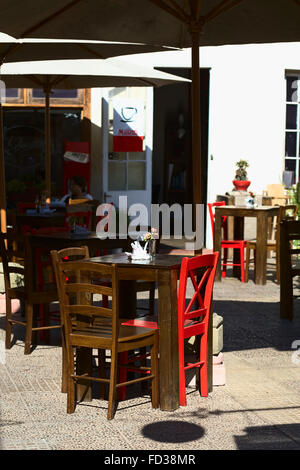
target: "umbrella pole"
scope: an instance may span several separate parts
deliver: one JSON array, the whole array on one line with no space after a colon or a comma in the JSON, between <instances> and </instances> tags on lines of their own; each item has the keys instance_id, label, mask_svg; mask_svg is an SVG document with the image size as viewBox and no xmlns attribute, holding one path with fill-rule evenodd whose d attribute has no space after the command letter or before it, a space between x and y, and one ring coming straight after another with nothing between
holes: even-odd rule
<instances>
[{"instance_id":1,"label":"umbrella pole","mask_svg":"<svg viewBox=\"0 0 300 470\"><path fill-rule=\"evenodd\" d=\"M1 232L6 233L7 231L6 207L6 199L5 178L5 166L4 153L3 130L3 111L1 99L0 95L0 216Z\"/></svg>"},{"instance_id":2,"label":"umbrella pole","mask_svg":"<svg viewBox=\"0 0 300 470\"><path fill-rule=\"evenodd\" d=\"M194 205L203 203L203 198L201 180L201 138L200 123L201 119L200 112L200 79L199 56L199 31L191 33L192 41L192 48L191 52L192 56L192 157L193 179L193 199Z\"/></svg>"},{"instance_id":3,"label":"umbrella pole","mask_svg":"<svg viewBox=\"0 0 300 470\"><path fill-rule=\"evenodd\" d=\"M50 124L51 126L50 115L50 95L51 89L49 85L44 88L45 96L45 188L47 193L47 197L51 198L51 131Z\"/></svg>"}]
</instances>

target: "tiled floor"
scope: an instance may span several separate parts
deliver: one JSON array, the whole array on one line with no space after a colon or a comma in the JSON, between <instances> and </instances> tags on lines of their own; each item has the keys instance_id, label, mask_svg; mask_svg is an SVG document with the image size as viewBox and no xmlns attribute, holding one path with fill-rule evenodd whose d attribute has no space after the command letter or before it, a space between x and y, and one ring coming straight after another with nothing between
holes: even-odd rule
<instances>
[{"instance_id":1,"label":"tiled floor","mask_svg":"<svg viewBox=\"0 0 300 470\"><path fill-rule=\"evenodd\" d=\"M0 355L0 449L20 449L53 450L76 449L129 450L183 450L191 452L198 450L275 449L300 449L300 357L295 356L294 341L300 341L300 300L295 300L295 317L293 322L279 319L279 288L271 271L267 286L257 286L250 280L248 284L241 284L239 280L228 277L215 285L214 294L214 311L223 317L224 329L224 345L223 352L226 371L226 385L214 388L207 398L201 398L193 389L189 389L187 406L170 413L152 409L149 395L133 396L119 404L115 419L109 423L106 419L107 402L95 399L91 402L78 404L75 413L71 415L66 414L66 396L60 392L61 348L55 342L50 346L40 345L28 356L24 356L23 338L18 329L13 347ZM3 313L0 317L0 343L4 338L4 318Z\"/></svg>"}]
</instances>

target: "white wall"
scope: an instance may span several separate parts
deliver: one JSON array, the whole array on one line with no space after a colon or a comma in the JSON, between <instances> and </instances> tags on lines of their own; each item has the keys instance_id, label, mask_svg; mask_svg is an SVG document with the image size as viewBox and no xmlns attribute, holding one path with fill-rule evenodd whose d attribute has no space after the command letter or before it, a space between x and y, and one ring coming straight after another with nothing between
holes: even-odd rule
<instances>
[{"instance_id":1,"label":"white wall","mask_svg":"<svg viewBox=\"0 0 300 470\"><path fill-rule=\"evenodd\" d=\"M235 162L242 158L249 161L248 175L251 182L250 191L260 194L267 184L281 182L284 161L285 139L285 100L286 96L285 69L300 70L300 43L276 44L210 47L200 48L200 67L211 67L210 80L209 128L209 146L208 155L213 157L209 162L208 189L208 201L214 201L216 196L232 190L235 171ZM190 50L176 52L164 52L140 55L139 63L145 62L149 65L170 67L174 66L191 67ZM210 235L210 224L207 229Z\"/></svg>"},{"instance_id":2,"label":"white wall","mask_svg":"<svg viewBox=\"0 0 300 470\"><path fill-rule=\"evenodd\" d=\"M102 172L102 94L103 92L101 88L95 88L91 90L91 193L95 199L102 201L102 180L101 176Z\"/></svg>"}]
</instances>

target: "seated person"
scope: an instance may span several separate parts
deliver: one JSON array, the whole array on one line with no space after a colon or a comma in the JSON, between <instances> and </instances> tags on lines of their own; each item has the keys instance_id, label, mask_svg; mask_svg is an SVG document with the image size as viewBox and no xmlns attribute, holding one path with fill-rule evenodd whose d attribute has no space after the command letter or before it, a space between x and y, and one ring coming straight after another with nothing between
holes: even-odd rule
<instances>
[{"instance_id":1,"label":"seated person","mask_svg":"<svg viewBox=\"0 0 300 470\"><path fill-rule=\"evenodd\" d=\"M75 176L71 178L69 185L69 193L67 194L62 198L61 198L60 202L65 202L63 203L68 204L70 199L86 199L93 200L92 196L86 192L86 182L84 178L80 175L75 175Z\"/></svg>"}]
</instances>

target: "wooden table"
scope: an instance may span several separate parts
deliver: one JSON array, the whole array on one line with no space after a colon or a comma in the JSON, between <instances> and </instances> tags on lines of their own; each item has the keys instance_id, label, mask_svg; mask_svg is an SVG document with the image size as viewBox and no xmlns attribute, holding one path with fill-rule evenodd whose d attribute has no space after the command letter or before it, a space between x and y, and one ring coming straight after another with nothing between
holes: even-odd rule
<instances>
[{"instance_id":1,"label":"wooden table","mask_svg":"<svg viewBox=\"0 0 300 470\"><path fill-rule=\"evenodd\" d=\"M160 406L162 410L171 411L176 410L179 406L179 374L178 351L178 320L177 297L177 282L183 256L157 254L152 260L130 261L126 254L115 254L111 255L91 258L92 261L110 264L115 263L121 270L120 275L125 285L121 290L121 294L120 306L125 307L120 312L120 316L128 317L130 315L135 316L136 302L135 296L130 295L135 290L130 288L130 281L143 280L158 282L158 312L160 363Z\"/></svg>"},{"instance_id":2,"label":"wooden table","mask_svg":"<svg viewBox=\"0 0 300 470\"><path fill-rule=\"evenodd\" d=\"M277 216L279 211L279 206L260 206L256 208L251 208L236 206L221 206L215 208L215 221L214 250L221 252L221 231L222 217L226 216L230 216L234 217L234 239L239 240L244 240L244 217L254 217L257 219L256 228L256 259L255 282L257 284L262 285L266 284L266 272L267 250L268 228L268 218ZM217 281L221 281L221 261L219 257L215 280Z\"/></svg>"},{"instance_id":3,"label":"wooden table","mask_svg":"<svg viewBox=\"0 0 300 470\"><path fill-rule=\"evenodd\" d=\"M86 245L89 249L92 257L96 252L98 250L106 250L119 249L128 250L131 240L129 238L103 239L99 239L95 231L88 234L83 234L79 237L72 236L70 232L56 232L58 233L42 234L36 234L32 235L32 239L33 245L37 248L47 248L49 251L54 250L58 250L69 247Z\"/></svg>"},{"instance_id":4,"label":"wooden table","mask_svg":"<svg viewBox=\"0 0 300 470\"><path fill-rule=\"evenodd\" d=\"M61 227L65 225L65 213L62 211L57 212L50 214L45 215L41 215L35 214L36 215L20 214L16 215L16 222L18 229L22 226L28 226L34 228L55 227L53 226Z\"/></svg>"}]
</instances>

